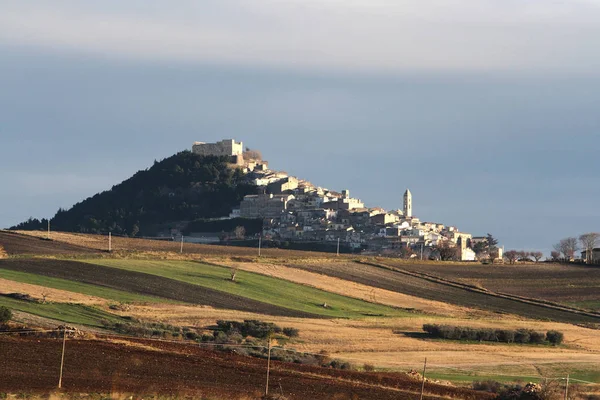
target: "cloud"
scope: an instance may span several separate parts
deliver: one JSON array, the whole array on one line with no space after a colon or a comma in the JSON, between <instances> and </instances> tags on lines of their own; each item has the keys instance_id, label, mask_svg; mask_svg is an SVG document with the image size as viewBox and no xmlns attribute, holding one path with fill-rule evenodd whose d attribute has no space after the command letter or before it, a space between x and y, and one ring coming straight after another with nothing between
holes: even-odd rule
<instances>
[{"instance_id":1,"label":"cloud","mask_svg":"<svg viewBox=\"0 0 600 400\"><path fill-rule=\"evenodd\" d=\"M128 59L300 68L379 71L418 70L461 70L471 71L542 70L595 71L600 65L600 55L597 51L595 38L600 36L600 6L596 0L563 2L532 0L482 0L474 2L463 0L425 0L417 2L405 0L207 0L202 2L127 2L105 1L94 4L73 1L37 2L6 1L0 16L0 42L16 46L30 46Z\"/></svg>"}]
</instances>

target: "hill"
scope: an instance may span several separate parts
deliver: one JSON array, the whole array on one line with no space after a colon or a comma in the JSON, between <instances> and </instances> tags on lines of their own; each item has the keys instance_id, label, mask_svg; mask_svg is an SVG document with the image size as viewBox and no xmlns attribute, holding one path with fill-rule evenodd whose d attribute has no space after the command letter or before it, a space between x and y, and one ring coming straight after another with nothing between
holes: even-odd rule
<instances>
[{"instance_id":1,"label":"hill","mask_svg":"<svg viewBox=\"0 0 600 400\"><path fill-rule=\"evenodd\" d=\"M255 193L257 187L244 181L244 173L240 169L232 168L228 157L201 156L188 151L183 151L156 163L146 170L139 171L131 177L110 189L83 200L67 210L60 209L50 221L53 229L72 232L99 233L111 232L130 236L143 235L155 235L157 231L174 226L181 222L228 215L233 207L239 204L245 195ZM48 220L30 219L11 228L29 230L46 229Z\"/></svg>"}]
</instances>

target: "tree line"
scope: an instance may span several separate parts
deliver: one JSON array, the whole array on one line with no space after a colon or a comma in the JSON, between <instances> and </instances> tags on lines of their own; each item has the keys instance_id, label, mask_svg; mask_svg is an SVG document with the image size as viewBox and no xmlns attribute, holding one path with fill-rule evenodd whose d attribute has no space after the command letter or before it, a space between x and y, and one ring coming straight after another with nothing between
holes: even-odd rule
<instances>
[{"instance_id":1,"label":"tree line","mask_svg":"<svg viewBox=\"0 0 600 400\"><path fill-rule=\"evenodd\" d=\"M586 257L585 262L590 264L599 262L600 260L594 258L594 249L597 249L600 244L600 233L595 232L583 233L578 237L568 237L561 240L557 243L553 245L553 250L551 254L552 259L556 261L572 261L576 258L575 255L578 250L586 251Z\"/></svg>"}]
</instances>

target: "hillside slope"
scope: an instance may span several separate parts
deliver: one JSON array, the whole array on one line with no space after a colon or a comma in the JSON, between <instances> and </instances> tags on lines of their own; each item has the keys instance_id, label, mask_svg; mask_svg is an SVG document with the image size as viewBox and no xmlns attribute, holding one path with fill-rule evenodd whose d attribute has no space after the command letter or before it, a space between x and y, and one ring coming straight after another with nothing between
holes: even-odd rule
<instances>
[{"instance_id":1,"label":"hillside slope","mask_svg":"<svg viewBox=\"0 0 600 400\"><path fill-rule=\"evenodd\" d=\"M67 210L60 209L51 220L52 230L92 233L104 233L110 231L116 234L139 235L153 235L159 229L163 229L180 221L190 221L202 218L210 218L228 215L233 207L239 204L244 195L256 192L256 187L244 181L244 175L241 170L231 168L227 157L200 156L189 151L183 151L154 164L152 167L138 172L128 179L110 189L83 200ZM47 220L30 219L10 229L34 230L46 228Z\"/></svg>"}]
</instances>

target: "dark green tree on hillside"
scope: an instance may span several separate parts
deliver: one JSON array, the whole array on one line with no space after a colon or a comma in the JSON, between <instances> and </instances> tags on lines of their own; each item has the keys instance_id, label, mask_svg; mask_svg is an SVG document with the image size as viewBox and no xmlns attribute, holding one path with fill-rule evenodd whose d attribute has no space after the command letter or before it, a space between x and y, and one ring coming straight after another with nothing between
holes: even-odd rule
<instances>
[{"instance_id":1,"label":"dark green tree on hillside","mask_svg":"<svg viewBox=\"0 0 600 400\"><path fill-rule=\"evenodd\" d=\"M233 207L238 205L245 195L255 193L257 187L245 181L243 172L238 168L232 168L228 157L201 156L188 151L184 151L153 164L149 169L139 171L130 178L106 191L99 193L76 204L69 210L59 209L51 222L54 229L58 230L89 233L105 233L110 231L116 234L135 235L153 235L158 226L166 226L171 222L190 221L202 218L214 218L228 215ZM44 229L43 221L31 219L10 229Z\"/></svg>"}]
</instances>

